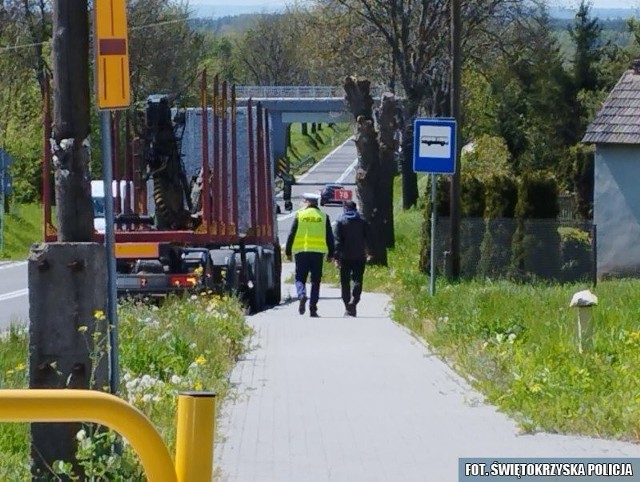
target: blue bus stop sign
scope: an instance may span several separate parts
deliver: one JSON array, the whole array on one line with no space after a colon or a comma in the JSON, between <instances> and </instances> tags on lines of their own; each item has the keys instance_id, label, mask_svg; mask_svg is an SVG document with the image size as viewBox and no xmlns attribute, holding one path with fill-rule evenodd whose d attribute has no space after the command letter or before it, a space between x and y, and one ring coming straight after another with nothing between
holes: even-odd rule
<instances>
[{"instance_id":1,"label":"blue bus stop sign","mask_svg":"<svg viewBox=\"0 0 640 482\"><path fill-rule=\"evenodd\" d=\"M437 174L455 174L456 156L456 121L452 119L430 118L416 118L414 122L414 149L413 164L414 172Z\"/></svg>"}]
</instances>

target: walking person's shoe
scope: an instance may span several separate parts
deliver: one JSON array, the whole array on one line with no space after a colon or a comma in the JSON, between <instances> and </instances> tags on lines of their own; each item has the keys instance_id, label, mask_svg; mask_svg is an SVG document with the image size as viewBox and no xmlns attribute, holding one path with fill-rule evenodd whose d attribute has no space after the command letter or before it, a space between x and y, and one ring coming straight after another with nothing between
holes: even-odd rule
<instances>
[{"instance_id":1,"label":"walking person's shoe","mask_svg":"<svg viewBox=\"0 0 640 482\"><path fill-rule=\"evenodd\" d=\"M303 296L299 297L299 302L298 311L300 315L303 315L305 313L306 309L306 304L307 298L304 294Z\"/></svg>"},{"instance_id":2,"label":"walking person's shoe","mask_svg":"<svg viewBox=\"0 0 640 482\"><path fill-rule=\"evenodd\" d=\"M316 318L320 318L319 317L317 310L317 306L313 305L315 306L310 306L310 317Z\"/></svg>"},{"instance_id":3,"label":"walking person's shoe","mask_svg":"<svg viewBox=\"0 0 640 482\"><path fill-rule=\"evenodd\" d=\"M356 316L356 305L353 303L348 303L346 307L346 315L354 317Z\"/></svg>"}]
</instances>

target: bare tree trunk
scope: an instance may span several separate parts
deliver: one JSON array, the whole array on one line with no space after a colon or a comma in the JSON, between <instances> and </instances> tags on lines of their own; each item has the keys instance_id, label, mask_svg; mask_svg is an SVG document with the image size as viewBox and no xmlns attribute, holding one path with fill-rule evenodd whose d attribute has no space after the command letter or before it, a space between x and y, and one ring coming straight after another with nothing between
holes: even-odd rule
<instances>
[{"instance_id":1,"label":"bare tree trunk","mask_svg":"<svg viewBox=\"0 0 640 482\"><path fill-rule=\"evenodd\" d=\"M407 210L417 205L419 194L417 184L417 175L413 169L413 121L406 123L403 135L402 177L403 197L403 209Z\"/></svg>"},{"instance_id":2,"label":"bare tree trunk","mask_svg":"<svg viewBox=\"0 0 640 482\"><path fill-rule=\"evenodd\" d=\"M393 134L389 140L389 111L395 116L395 103L392 96L384 96L380 117L386 129L379 144L373 116L373 99L370 94L370 82L365 79L358 80L352 77L346 77L344 84L347 101L356 122L356 144L358 151L358 166L356 172L357 193L362 214L370 225L372 234L369 244L370 263L387 266L387 246L392 245L393 231L392 199L393 195ZM393 104L393 109L388 108Z\"/></svg>"},{"instance_id":3,"label":"bare tree trunk","mask_svg":"<svg viewBox=\"0 0 640 482\"><path fill-rule=\"evenodd\" d=\"M385 221L386 247L391 248L395 247L394 236L393 195L393 183L394 175L396 170L394 153L395 151L395 134L398 127L397 119L396 115L397 111L397 101L395 95L388 93L382 95L378 127L380 135L379 146L380 144L380 173L378 181L382 196L380 197L386 201L381 203L380 207L383 213L383 218Z\"/></svg>"}]
</instances>

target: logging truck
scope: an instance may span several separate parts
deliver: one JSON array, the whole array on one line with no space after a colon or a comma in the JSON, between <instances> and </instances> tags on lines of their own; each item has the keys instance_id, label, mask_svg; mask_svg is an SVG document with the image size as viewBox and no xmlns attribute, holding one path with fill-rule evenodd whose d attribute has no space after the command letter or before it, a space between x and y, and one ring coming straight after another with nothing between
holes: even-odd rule
<instances>
[{"instance_id":1,"label":"logging truck","mask_svg":"<svg viewBox=\"0 0 640 482\"><path fill-rule=\"evenodd\" d=\"M179 108L173 105L169 95L150 95L143 108L126 112L115 112L112 117L115 249L118 296L163 297L171 293L200 290L237 295L255 312L281 301L281 254L276 225L274 171L270 148L267 112L259 104L238 106L234 87L214 79L211 100L209 104L206 74L202 74L200 107ZM52 220L50 184L51 159L45 159L43 172L45 241L56 241L56 229ZM104 229L95 229L96 242L104 242Z\"/></svg>"}]
</instances>

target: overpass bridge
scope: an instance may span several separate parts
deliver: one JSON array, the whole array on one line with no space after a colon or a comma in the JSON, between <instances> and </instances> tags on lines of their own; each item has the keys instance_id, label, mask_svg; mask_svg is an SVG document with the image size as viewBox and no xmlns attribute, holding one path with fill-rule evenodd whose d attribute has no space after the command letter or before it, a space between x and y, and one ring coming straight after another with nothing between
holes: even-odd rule
<instances>
[{"instance_id":1,"label":"overpass bridge","mask_svg":"<svg viewBox=\"0 0 640 482\"><path fill-rule=\"evenodd\" d=\"M249 98L255 103L259 102L268 110L272 153L274 159L279 159L286 156L286 138L287 126L292 123L328 123L351 122L353 119L345 99L345 93L342 86L236 86L236 97L239 105L245 104ZM371 88L374 99L379 98L382 91Z\"/></svg>"}]
</instances>

